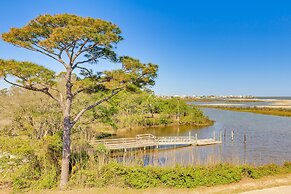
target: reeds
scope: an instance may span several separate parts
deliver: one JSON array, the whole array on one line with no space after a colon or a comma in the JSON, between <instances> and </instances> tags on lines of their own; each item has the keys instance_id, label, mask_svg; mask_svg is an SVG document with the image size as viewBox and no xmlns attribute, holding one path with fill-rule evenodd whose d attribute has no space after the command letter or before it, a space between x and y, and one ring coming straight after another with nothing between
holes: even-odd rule
<instances>
[{"instance_id":1,"label":"reeds","mask_svg":"<svg viewBox=\"0 0 291 194\"><path fill-rule=\"evenodd\" d=\"M245 160L242 159L239 155L234 153L230 155L226 158L224 158L220 146L212 146L204 147L192 146L190 147L176 147L175 149L171 149L166 147L161 149L137 149L130 151L125 152L117 151L112 152L106 157L111 158L107 161L114 161L121 164L128 166L137 166L135 165L144 166L165 166L169 167L180 166L209 166L216 165L222 163L229 163L237 165L245 164Z\"/></svg>"}]
</instances>

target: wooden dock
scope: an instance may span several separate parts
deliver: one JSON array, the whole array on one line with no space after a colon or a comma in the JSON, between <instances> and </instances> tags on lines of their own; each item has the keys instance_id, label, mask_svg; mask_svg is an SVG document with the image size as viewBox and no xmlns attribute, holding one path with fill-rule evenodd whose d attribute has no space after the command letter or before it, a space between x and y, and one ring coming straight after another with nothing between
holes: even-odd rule
<instances>
[{"instance_id":1,"label":"wooden dock","mask_svg":"<svg viewBox=\"0 0 291 194\"><path fill-rule=\"evenodd\" d=\"M212 138L208 139L199 139L198 140L197 135L193 136L176 136L158 137L151 134L141 134L135 136L137 137L133 138L125 138L107 139L91 141L91 145L96 145L103 144L107 149L112 150L122 150L127 151L128 149L147 148L158 148L162 146L192 146L190 145L197 146L203 146L207 145L220 144L222 140L218 141Z\"/></svg>"}]
</instances>

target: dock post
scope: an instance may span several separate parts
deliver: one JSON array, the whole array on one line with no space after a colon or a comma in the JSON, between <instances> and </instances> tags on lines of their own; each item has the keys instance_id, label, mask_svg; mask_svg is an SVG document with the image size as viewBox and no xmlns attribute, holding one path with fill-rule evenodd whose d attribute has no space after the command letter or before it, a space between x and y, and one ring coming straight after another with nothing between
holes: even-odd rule
<instances>
[{"instance_id":1,"label":"dock post","mask_svg":"<svg viewBox=\"0 0 291 194\"><path fill-rule=\"evenodd\" d=\"M231 139L233 142L234 138L234 130L232 130L231 133Z\"/></svg>"},{"instance_id":2,"label":"dock post","mask_svg":"<svg viewBox=\"0 0 291 194\"><path fill-rule=\"evenodd\" d=\"M224 129L224 141L226 138L226 129Z\"/></svg>"},{"instance_id":3,"label":"dock post","mask_svg":"<svg viewBox=\"0 0 291 194\"><path fill-rule=\"evenodd\" d=\"M215 142L216 136L215 131L213 131L213 139Z\"/></svg>"},{"instance_id":4,"label":"dock post","mask_svg":"<svg viewBox=\"0 0 291 194\"><path fill-rule=\"evenodd\" d=\"M220 129L220 132L219 141L222 142L222 131Z\"/></svg>"},{"instance_id":5,"label":"dock post","mask_svg":"<svg viewBox=\"0 0 291 194\"><path fill-rule=\"evenodd\" d=\"M196 132L195 135L196 144L198 144L198 136Z\"/></svg>"},{"instance_id":6,"label":"dock post","mask_svg":"<svg viewBox=\"0 0 291 194\"><path fill-rule=\"evenodd\" d=\"M244 142L246 145L246 130L244 128Z\"/></svg>"},{"instance_id":7,"label":"dock post","mask_svg":"<svg viewBox=\"0 0 291 194\"><path fill-rule=\"evenodd\" d=\"M189 141L191 141L191 132L189 130Z\"/></svg>"}]
</instances>

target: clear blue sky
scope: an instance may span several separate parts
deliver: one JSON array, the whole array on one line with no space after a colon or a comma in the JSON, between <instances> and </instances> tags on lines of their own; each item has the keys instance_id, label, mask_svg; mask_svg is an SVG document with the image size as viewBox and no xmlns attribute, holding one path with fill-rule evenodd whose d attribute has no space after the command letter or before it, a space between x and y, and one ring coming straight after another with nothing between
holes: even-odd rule
<instances>
[{"instance_id":1,"label":"clear blue sky","mask_svg":"<svg viewBox=\"0 0 291 194\"><path fill-rule=\"evenodd\" d=\"M269 0L237 0L221 1L213 0L196 1L176 0L77 0L9 0L1 2L0 10L0 33L8 31L10 27L21 27L30 20L41 14L68 13L99 18L110 21L118 25L122 29L124 40L118 45L118 53L132 56L139 59L143 62L152 62L159 65L159 76L154 90L158 94L171 95L175 94L186 95L228 95L283 96L291 96L291 1ZM30 60L46 66L52 65L55 71L60 71L47 58L35 53L10 45L0 40L0 58L9 59L14 58L18 60Z\"/></svg>"}]
</instances>

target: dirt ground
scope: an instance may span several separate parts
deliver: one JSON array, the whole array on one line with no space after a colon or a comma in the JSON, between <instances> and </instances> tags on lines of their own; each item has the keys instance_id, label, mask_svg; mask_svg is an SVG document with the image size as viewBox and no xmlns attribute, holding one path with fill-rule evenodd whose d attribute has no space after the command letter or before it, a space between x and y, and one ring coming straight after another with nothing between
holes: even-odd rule
<instances>
[{"instance_id":1,"label":"dirt ground","mask_svg":"<svg viewBox=\"0 0 291 194\"><path fill-rule=\"evenodd\" d=\"M244 194L286 194L291 193L291 186L278 186L280 187L275 187L264 189L257 190L241 193Z\"/></svg>"}]
</instances>

